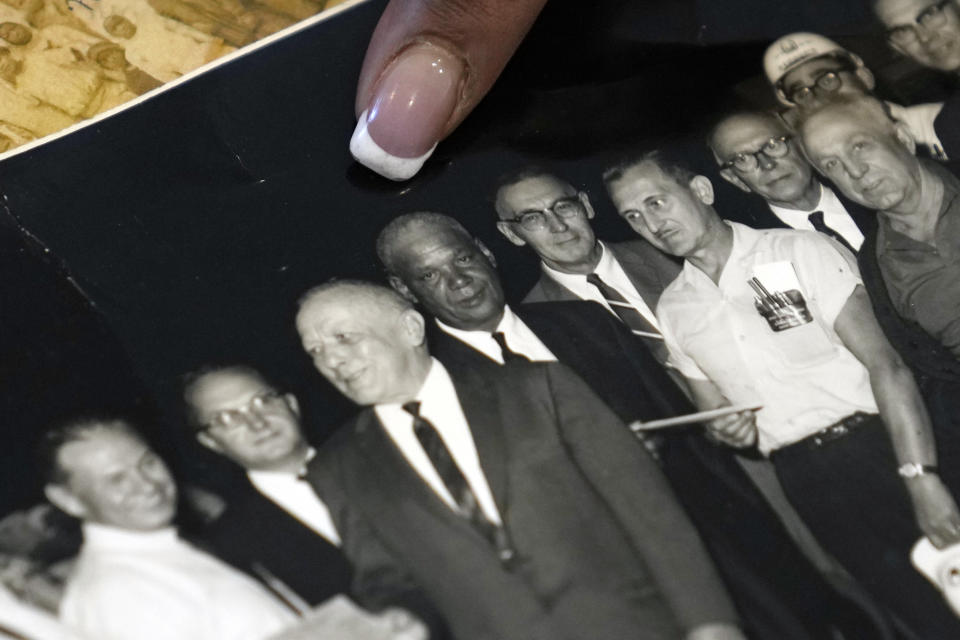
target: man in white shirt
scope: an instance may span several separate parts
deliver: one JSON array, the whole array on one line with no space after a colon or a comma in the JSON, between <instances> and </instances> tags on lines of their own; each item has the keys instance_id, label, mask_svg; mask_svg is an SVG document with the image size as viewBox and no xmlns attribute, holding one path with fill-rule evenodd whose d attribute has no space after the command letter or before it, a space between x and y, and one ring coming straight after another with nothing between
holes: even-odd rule
<instances>
[{"instance_id":1,"label":"man in white shirt","mask_svg":"<svg viewBox=\"0 0 960 640\"><path fill-rule=\"evenodd\" d=\"M707 424L716 437L736 447L755 446L772 460L788 497L823 545L889 609L894 612L922 639L955 636L960 625L935 591L909 566L909 548L923 532L942 545L960 539L960 517L952 497L938 477L930 421L911 374L879 330L851 254L821 234L784 230L759 231L721 220L713 208L714 191L709 180L649 154L605 173L605 182L618 211L635 230L658 248L686 259L682 273L663 293L657 312L674 365L688 377L695 400L703 410L730 405L753 407Z\"/></svg>"},{"instance_id":2,"label":"man in white shirt","mask_svg":"<svg viewBox=\"0 0 960 640\"><path fill-rule=\"evenodd\" d=\"M819 231L836 239L852 251L857 252L864 239L864 233L874 221L874 215L858 206L848 207L831 188L821 182L802 152L798 142L780 119L772 114L760 112L740 112L724 117L710 132L707 142L719 167L721 177L743 191L759 196L780 222L794 229Z\"/></svg>"},{"instance_id":3,"label":"man in white shirt","mask_svg":"<svg viewBox=\"0 0 960 640\"><path fill-rule=\"evenodd\" d=\"M100 640L288 640L345 631L344 638L378 637L352 634L343 624L381 623L380 637L389 637L390 620L369 620L367 615L354 611L343 601L310 611L299 610L294 602L281 599L244 574L182 540L172 524L176 512L177 490L167 466L125 421L114 419L80 419L55 429L46 436L42 453L48 478L45 491L49 499L62 510L82 520L84 541L59 610L63 622L79 635ZM421 632L411 637L426 637Z\"/></svg>"},{"instance_id":4,"label":"man in white shirt","mask_svg":"<svg viewBox=\"0 0 960 640\"><path fill-rule=\"evenodd\" d=\"M306 292L295 320L302 344L321 374L344 395L367 409L342 429L310 464L309 477L327 501L362 585L375 595L389 593L392 568L406 568L444 614L457 637L535 640L742 638L710 562L655 466L607 407L575 376L557 364L512 363L502 368L488 361L453 374L428 354L424 320L411 303L389 289L357 281L335 281ZM476 290L464 313L488 303Z\"/></svg>"}]
</instances>

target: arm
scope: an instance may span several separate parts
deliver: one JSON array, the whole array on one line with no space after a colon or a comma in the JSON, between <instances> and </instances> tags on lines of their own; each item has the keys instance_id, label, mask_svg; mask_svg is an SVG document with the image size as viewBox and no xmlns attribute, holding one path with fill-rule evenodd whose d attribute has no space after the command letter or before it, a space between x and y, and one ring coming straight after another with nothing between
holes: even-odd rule
<instances>
[{"instance_id":1,"label":"arm","mask_svg":"<svg viewBox=\"0 0 960 640\"><path fill-rule=\"evenodd\" d=\"M327 506L341 538L343 551L350 562L353 571L352 594L361 605L373 611L381 611L392 618L396 616L399 609L409 610L439 635L444 627L441 617L427 597L413 579L382 544L370 524L357 509L351 508L351 501L344 488L342 463L346 457L334 446L328 445L311 461L308 472L308 481Z\"/></svg>"},{"instance_id":2,"label":"arm","mask_svg":"<svg viewBox=\"0 0 960 640\"><path fill-rule=\"evenodd\" d=\"M633 546L649 568L652 576L680 623L690 632L713 625L723 628L735 627L736 614L715 569L692 524L682 510L658 467L619 419L579 378L562 366L545 367L561 435L570 450L573 461L605 502L622 526ZM726 636L692 636L706 638Z\"/></svg>"},{"instance_id":3,"label":"arm","mask_svg":"<svg viewBox=\"0 0 960 640\"><path fill-rule=\"evenodd\" d=\"M898 462L936 466L937 459L931 422L912 374L884 336L872 311L868 297L862 286L857 286L849 297L835 320L834 327L844 344L867 368L880 413L892 439ZM960 541L960 514L952 496L936 474L926 474L905 480L920 527L937 547Z\"/></svg>"},{"instance_id":4,"label":"arm","mask_svg":"<svg viewBox=\"0 0 960 640\"><path fill-rule=\"evenodd\" d=\"M723 443L738 448L744 448L754 446L757 441L757 431L755 411L750 410L721 417L704 423L710 436ZM717 386L710 380L688 379L688 384L695 404L699 410L703 411L731 405L730 401L725 397Z\"/></svg>"}]
</instances>

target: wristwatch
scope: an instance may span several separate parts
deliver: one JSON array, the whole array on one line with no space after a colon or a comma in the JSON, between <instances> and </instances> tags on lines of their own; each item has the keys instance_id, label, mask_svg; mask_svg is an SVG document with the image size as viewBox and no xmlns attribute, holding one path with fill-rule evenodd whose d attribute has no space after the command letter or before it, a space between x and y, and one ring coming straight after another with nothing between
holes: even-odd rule
<instances>
[{"instance_id":1,"label":"wristwatch","mask_svg":"<svg viewBox=\"0 0 960 640\"><path fill-rule=\"evenodd\" d=\"M938 468L935 466L910 462L912 463L905 463L898 468L899 475L905 478L913 478L925 475L938 473Z\"/></svg>"}]
</instances>

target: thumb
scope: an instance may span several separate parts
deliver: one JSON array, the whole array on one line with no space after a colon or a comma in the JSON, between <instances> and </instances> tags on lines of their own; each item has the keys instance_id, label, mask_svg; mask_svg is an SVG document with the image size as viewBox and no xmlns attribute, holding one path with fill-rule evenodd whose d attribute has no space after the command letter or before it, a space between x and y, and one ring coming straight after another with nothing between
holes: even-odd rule
<instances>
[{"instance_id":1,"label":"thumb","mask_svg":"<svg viewBox=\"0 0 960 640\"><path fill-rule=\"evenodd\" d=\"M359 80L356 102L358 124L350 143L351 152L358 161L384 176L396 180L405 180L416 174L438 142L452 132L486 94L530 28L547 0L391 0L378 23L368 48Z\"/></svg>"}]
</instances>

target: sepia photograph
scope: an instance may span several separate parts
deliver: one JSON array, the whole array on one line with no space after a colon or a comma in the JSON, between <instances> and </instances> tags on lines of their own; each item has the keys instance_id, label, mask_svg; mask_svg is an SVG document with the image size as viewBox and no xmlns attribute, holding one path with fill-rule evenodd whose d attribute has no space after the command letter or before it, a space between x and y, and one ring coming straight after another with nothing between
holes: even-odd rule
<instances>
[{"instance_id":1,"label":"sepia photograph","mask_svg":"<svg viewBox=\"0 0 960 640\"><path fill-rule=\"evenodd\" d=\"M960 0L597 0L0 0L0 403L4 441L0 471L0 639L60 640L950 640L960 630L960 216Z\"/></svg>"}]
</instances>

